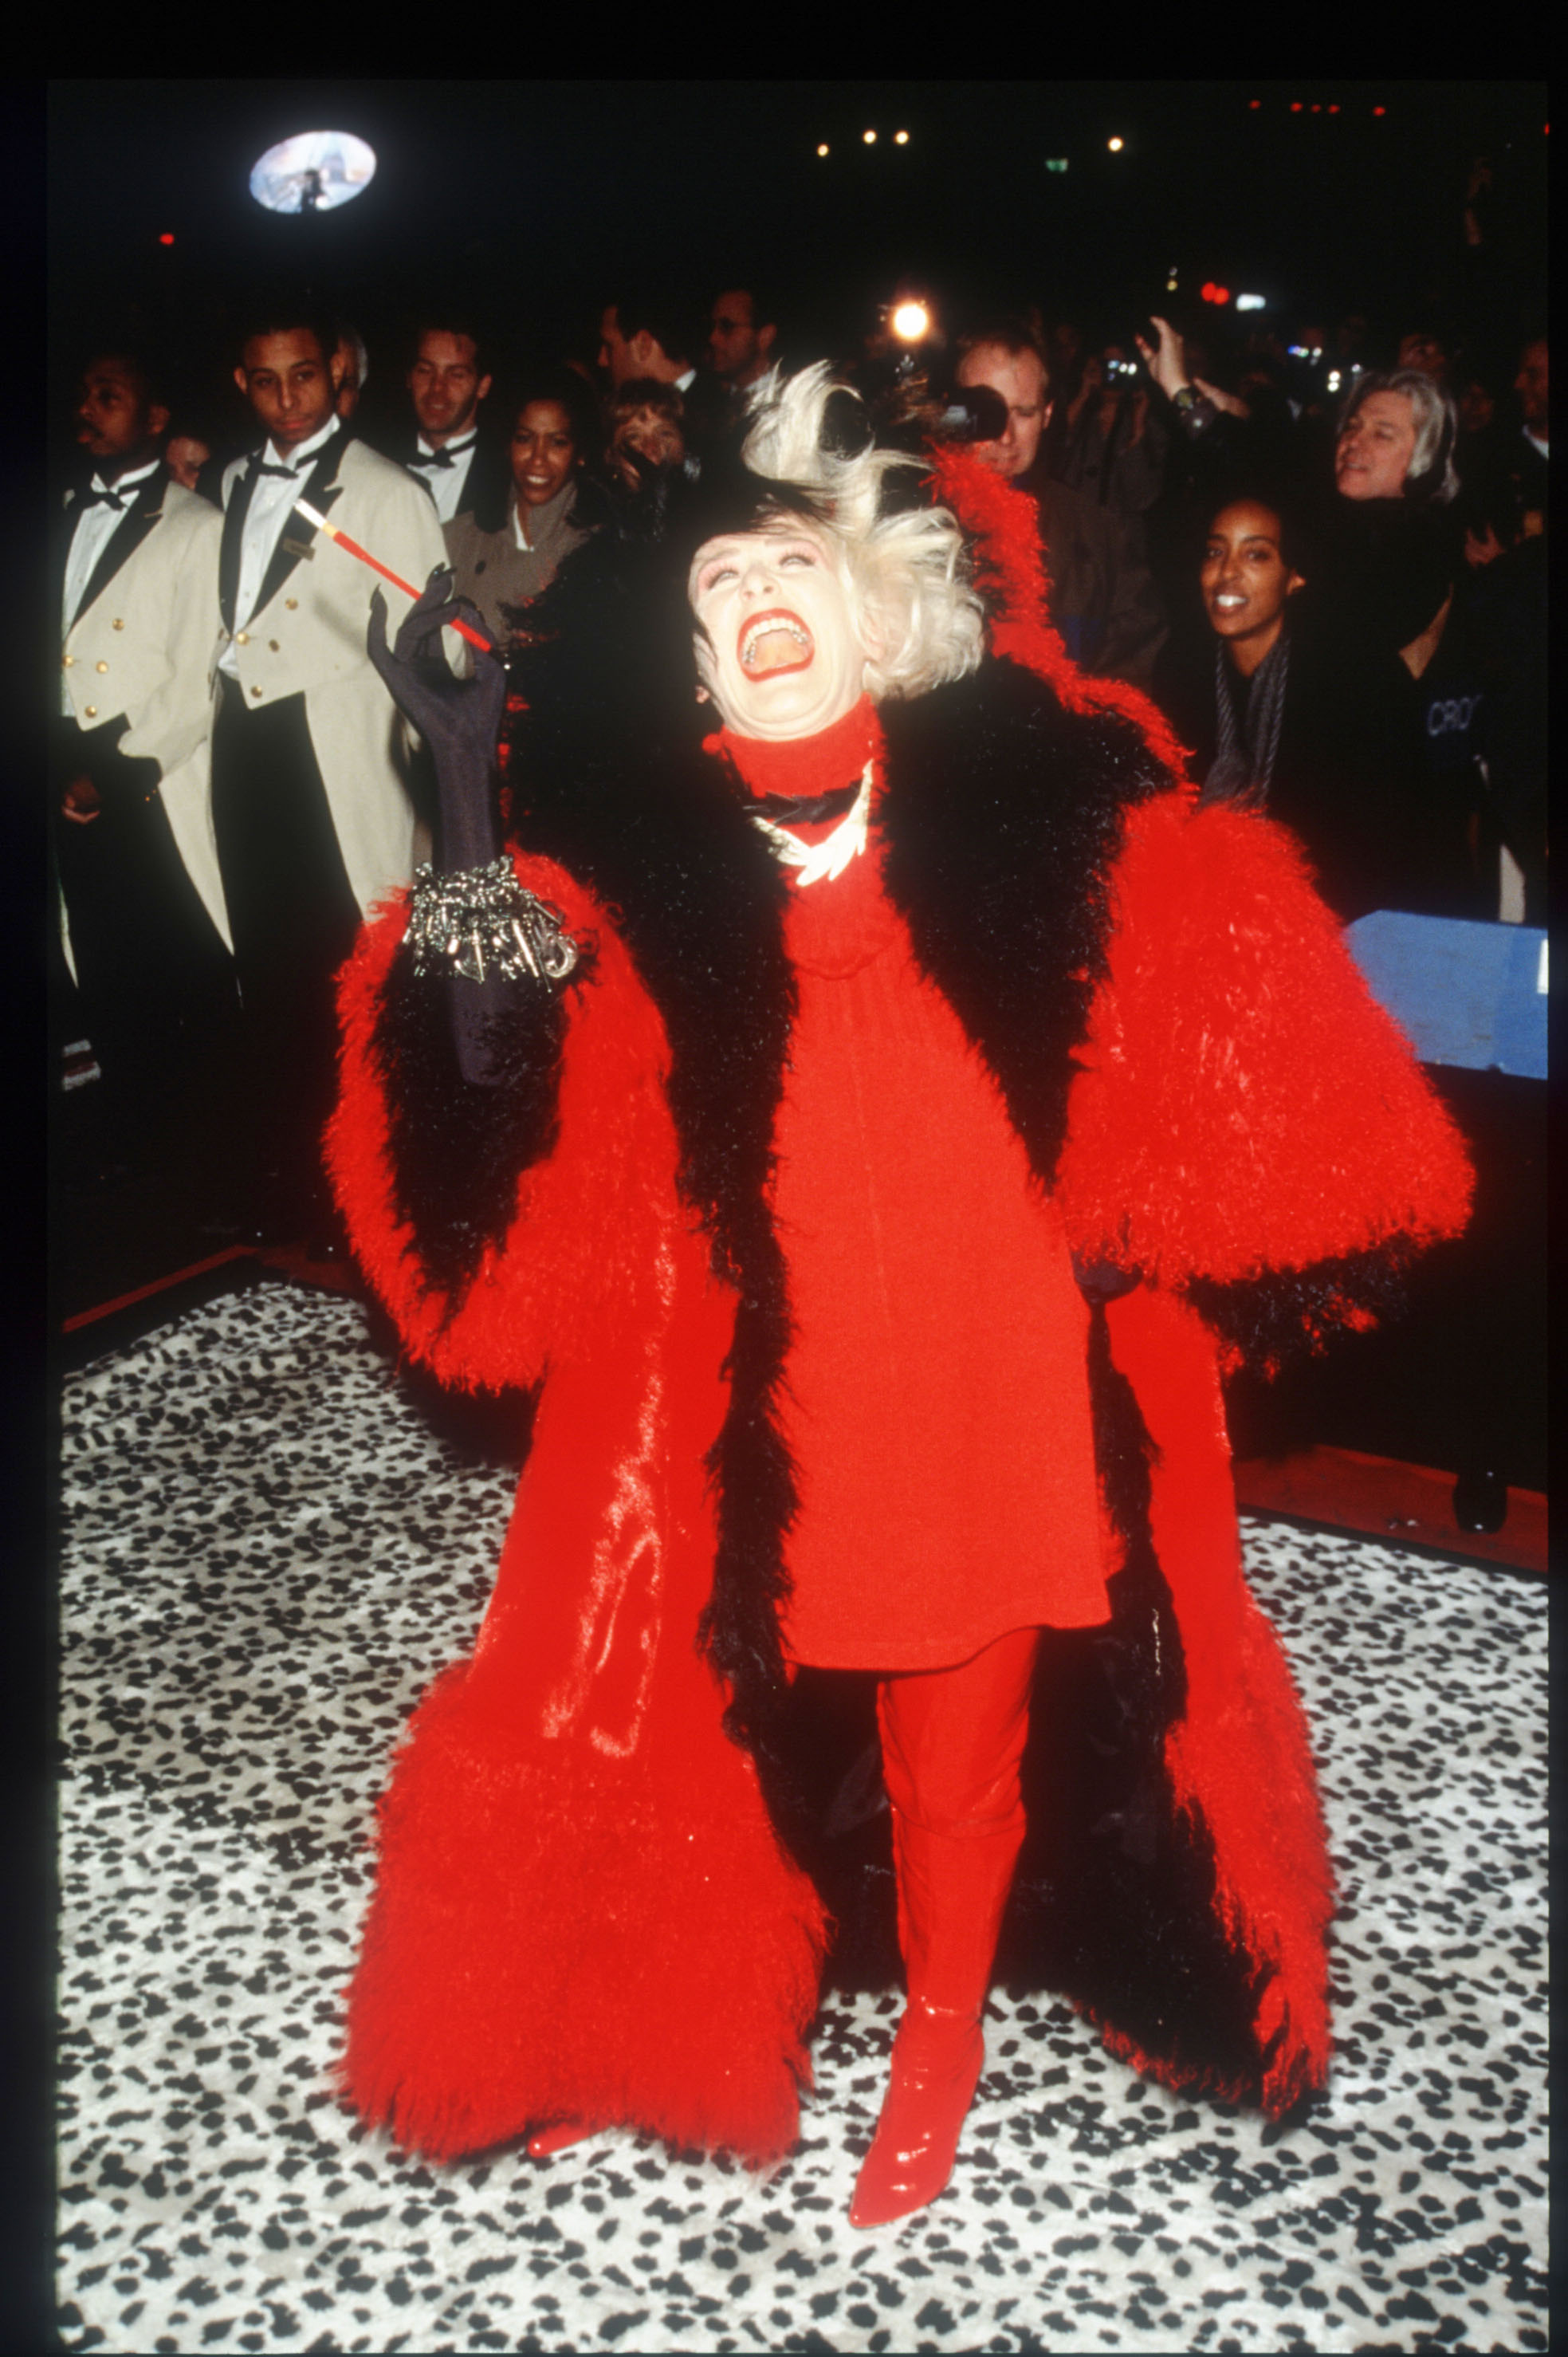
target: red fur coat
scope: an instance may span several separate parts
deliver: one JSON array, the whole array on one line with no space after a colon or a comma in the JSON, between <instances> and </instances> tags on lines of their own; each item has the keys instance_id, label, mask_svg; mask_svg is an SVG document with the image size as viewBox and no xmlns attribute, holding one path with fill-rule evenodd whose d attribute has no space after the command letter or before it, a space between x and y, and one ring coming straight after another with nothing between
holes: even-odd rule
<instances>
[{"instance_id":1,"label":"red fur coat","mask_svg":"<svg viewBox=\"0 0 1568 2357\"><path fill-rule=\"evenodd\" d=\"M628 887L529 852L517 872L593 952L567 997L557 1094L538 1150L507 1180L505 1218L455 1276L429 1254L399 1172L399 1078L381 1022L400 970L401 901L369 925L341 982L344 1091L329 1133L329 1162L358 1253L413 1352L458 1384L543 1384L529 1462L475 1652L446 1672L419 1705L380 1808L378 1884L351 1996L343 2087L361 2114L434 2156L483 2148L553 2117L627 2126L763 2161L791 2144L828 1925L818 1892L776 1837L753 1756L723 1728L739 1653L702 1652L727 1555L789 1517L766 1433L766 1383L751 1383L764 1245L705 1212L691 1139L729 1136L682 1079L713 1044L664 971ZM1081 859L1097 928L1062 965L1065 1062L1057 1111L1029 1102L1029 1025L994 1015L1008 982L948 982L940 909L911 933L993 1069L1077 1254L1143 1275L1102 1312L1113 1368L1131 1383L1153 1453L1144 1523L1181 1635L1185 1704L1161 1738L1168 1801L1208 1859L1208 1904L1247 1971L1257 2088L1276 2110L1321 2080L1327 2062L1326 1935L1332 1886L1304 1726L1283 1652L1242 1580L1212 1320L1283 1273L1295 1325L1358 1323L1357 1256L1399 1255L1464 1223L1469 1175L1457 1140L1395 1028L1370 1000L1288 837L1266 822L1217 809L1197 814L1156 718L1128 691L1078 681L1045 627L1037 564L1004 487L951 460L942 485L990 562L998 651L1048 683L1050 710L1092 722L1105 760L1144 767ZM1108 2011L1103 2026L1116 2050L1184 2083L1232 2084L1178 2050L1157 2052ZM887 848L890 888L919 845Z\"/></svg>"}]
</instances>

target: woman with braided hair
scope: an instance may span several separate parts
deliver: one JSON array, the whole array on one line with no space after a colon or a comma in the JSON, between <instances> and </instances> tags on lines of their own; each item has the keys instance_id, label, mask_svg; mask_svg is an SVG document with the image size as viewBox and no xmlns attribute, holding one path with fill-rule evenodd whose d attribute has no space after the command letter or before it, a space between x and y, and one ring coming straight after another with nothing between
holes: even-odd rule
<instances>
[{"instance_id":1,"label":"woman with braided hair","mask_svg":"<svg viewBox=\"0 0 1568 2357\"><path fill-rule=\"evenodd\" d=\"M854 1904L830 1874L800 1702L817 1669L872 1674L908 2002L851 2218L868 2226L918 2209L945 2185L984 2056L981 2018L1021 1846L1077 1806L1093 1831L1043 1944L1119 2053L1172 2081L1289 2104L1324 2076L1329 1871L1301 1714L1278 1644L1242 1583L1217 1369L1220 1354L1366 1322L1402 1260L1466 1216L1465 1157L1398 1034L1369 1001L1287 838L1247 813L1196 809L1174 740L1132 691L1078 678L1047 623L1033 513L960 452L915 460L869 447L854 402L822 367L760 388L740 461L705 469L657 615L606 619L602 697L532 695L496 751L504 699L489 658L462 683L428 659L453 608L436 583L377 662L436 755L440 860L368 928L343 978L344 1082L329 1157L357 1250L412 1350L455 1383L542 1386L529 1462L478 1642L423 1698L381 1806L378 1882L350 2001L344 2091L364 2115L437 2157L530 2135L535 2153L609 2126L766 2162L793 2143L825 1948ZM1030 1694L1073 1644L1101 1647L1122 1749L1095 1777L1028 1781ZM496 813L502 768L514 843L503 850Z\"/></svg>"}]
</instances>

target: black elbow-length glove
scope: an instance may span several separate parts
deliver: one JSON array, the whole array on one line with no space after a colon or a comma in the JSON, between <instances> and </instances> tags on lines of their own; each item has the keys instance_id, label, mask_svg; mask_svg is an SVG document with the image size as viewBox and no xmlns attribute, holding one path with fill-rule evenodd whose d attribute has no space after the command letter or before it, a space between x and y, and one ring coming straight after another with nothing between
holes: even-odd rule
<instances>
[{"instance_id":1,"label":"black elbow-length glove","mask_svg":"<svg viewBox=\"0 0 1568 2357\"><path fill-rule=\"evenodd\" d=\"M502 846L498 808L499 731L508 694L505 669L475 607L454 596L450 569L439 566L388 647L385 597L378 586L371 599L367 651L391 695L431 748L438 788L435 860L416 873L407 937L415 973L445 986L459 1072L471 1085L492 1086L504 1077L505 1060L499 1044L508 1018L566 977L577 963L576 947L550 909L518 883ZM487 639L469 679L456 677L443 654L439 634L460 619Z\"/></svg>"}]
</instances>

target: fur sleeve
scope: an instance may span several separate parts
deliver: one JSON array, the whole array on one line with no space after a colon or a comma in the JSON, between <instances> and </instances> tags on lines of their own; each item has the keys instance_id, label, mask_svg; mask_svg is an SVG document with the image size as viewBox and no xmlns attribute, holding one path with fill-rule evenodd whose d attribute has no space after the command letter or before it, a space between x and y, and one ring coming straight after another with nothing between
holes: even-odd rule
<instances>
[{"instance_id":1,"label":"fur sleeve","mask_svg":"<svg viewBox=\"0 0 1568 2357\"><path fill-rule=\"evenodd\" d=\"M328 1167L357 1255L411 1351L446 1380L468 1386L529 1385L553 1361L584 1350L607 1300L646 1285L675 1193L676 1146L662 1089L669 1059L661 1024L604 910L564 870L545 860L518 857L520 880L563 913L568 931L593 952L564 992L508 1020L507 1080L495 1089L468 1088L456 1073L440 995L413 979L402 948L407 905L402 894L375 912L339 978L341 1092L326 1136Z\"/></svg>"},{"instance_id":2,"label":"fur sleeve","mask_svg":"<svg viewBox=\"0 0 1568 2357\"><path fill-rule=\"evenodd\" d=\"M1421 1072L1407 1040L1372 998L1287 833L1272 823L1218 806L1195 813L1176 795L1132 811L1113 883L1110 980L1097 993L1071 1097L1069 1139L1060 1168L1060 1199L1073 1247L1086 1257L1106 1256L1187 1296L1231 1346L1269 1363L1289 1334L1313 1339L1334 1325L1367 1325L1396 1297L1398 1271L1418 1248L1464 1227L1472 1190L1469 1166L1456 1130Z\"/></svg>"}]
</instances>

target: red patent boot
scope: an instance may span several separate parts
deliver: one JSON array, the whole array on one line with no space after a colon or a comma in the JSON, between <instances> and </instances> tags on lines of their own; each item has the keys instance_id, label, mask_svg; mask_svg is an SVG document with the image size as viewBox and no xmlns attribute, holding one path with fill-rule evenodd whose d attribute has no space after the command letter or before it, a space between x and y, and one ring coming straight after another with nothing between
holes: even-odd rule
<instances>
[{"instance_id":1,"label":"red patent boot","mask_svg":"<svg viewBox=\"0 0 1568 2357\"><path fill-rule=\"evenodd\" d=\"M1025 1740L1036 1631L1015 1631L956 1670L886 1678L879 1688L879 1717L892 1815L901 1945L910 1997L894 2044L889 2083L875 2138L859 2174L849 2218L857 2229L885 2224L924 2207L944 2190L983 2064L982 2018L1000 1925L1025 1828L1016 1777Z\"/></svg>"},{"instance_id":2,"label":"red patent boot","mask_svg":"<svg viewBox=\"0 0 1568 2357\"><path fill-rule=\"evenodd\" d=\"M564 2121L541 2130L529 2137L525 2147L530 2158L543 2158L588 2137L595 2132L578 2122Z\"/></svg>"},{"instance_id":3,"label":"red patent boot","mask_svg":"<svg viewBox=\"0 0 1568 2357\"><path fill-rule=\"evenodd\" d=\"M971 2106L984 2059L983 2037L977 2011L942 2008L911 1996L894 2043L889 2084L874 2141L861 2169L848 2215L856 2229L883 2225L925 2206L942 2191L950 2178L963 2122Z\"/></svg>"},{"instance_id":4,"label":"red patent boot","mask_svg":"<svg viewBox=\"0 0 1568 2357\"><path fill-rule=\"evenodd\" d=\"M964 1837L931 1835L894 1810L895 1856L898 1870L900 1918L911 1995L893 2048L889 2084L873 2144L862 2166L849 2215L856 2228L883 2224L925 2206L943 2190L950 2175L960 2135L985 2060L982 2019L998 1930L1021 1841L1022 1826L1009 1822L995 1833Z\"/></svg>"}]
</instances>

